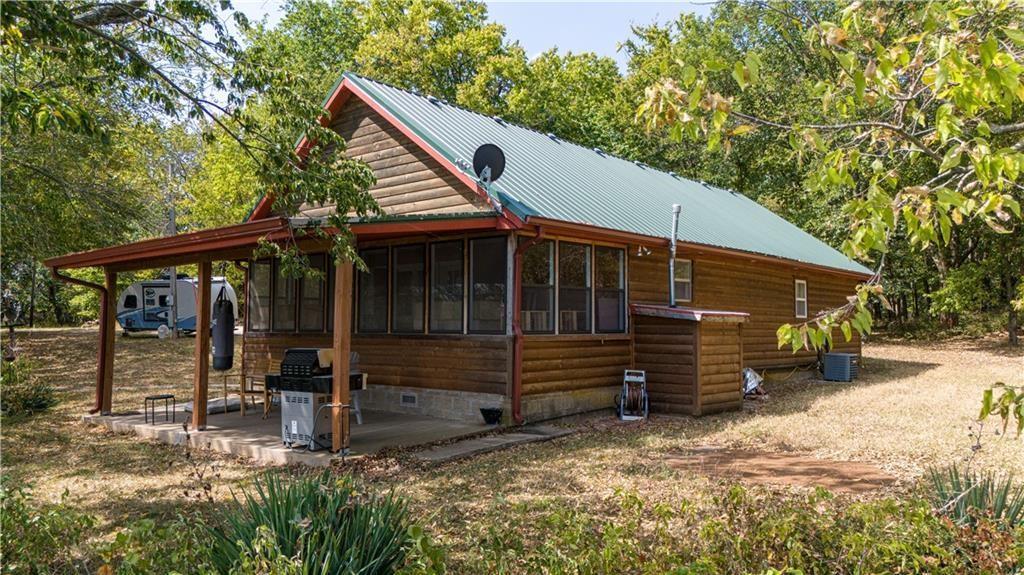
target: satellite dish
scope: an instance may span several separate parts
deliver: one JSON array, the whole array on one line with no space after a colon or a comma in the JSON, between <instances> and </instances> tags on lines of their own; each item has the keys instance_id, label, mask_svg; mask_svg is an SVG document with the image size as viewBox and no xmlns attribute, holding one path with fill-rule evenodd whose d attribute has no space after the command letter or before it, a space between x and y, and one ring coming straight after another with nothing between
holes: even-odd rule
<instances>
[{"instance_id":1,"label":"satellite dish","mask_svg":"<svg viewBox=\"0 0 1024 575\"><path fill-rule=\"evenodd\" d=\"M502 150L498 146L489 143L481 145L475 152L473 159L473 169L479 179L486 185L487 185L501 177L505 167L505 156Z\"/></svg>"}]
</instances>

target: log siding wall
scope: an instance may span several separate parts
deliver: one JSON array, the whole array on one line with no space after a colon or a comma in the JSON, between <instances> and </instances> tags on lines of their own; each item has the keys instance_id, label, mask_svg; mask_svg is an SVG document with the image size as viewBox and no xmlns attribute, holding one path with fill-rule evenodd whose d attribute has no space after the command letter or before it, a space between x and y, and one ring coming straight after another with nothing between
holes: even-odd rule
<instances>
[{"instance_id":1,"label":"log siding wall","mask_svg":"<svg viewBox=\"0 0 1024 575\"><path fill-rule=\"evenodd\" d=\"M694 414L702 415L740 408L742 404L741 370L744 366L742 359L743 350L742 333L747 327L736 323L718 323L709 321L700 323L698 362L699 360L699 401Z\"/></svg>"},{"instance_id":2,"label":"log siding wall","mask_svg":"<svg viewBox=\"0 0 1024 575\"><path fill-rule=\"evenodd\" d=\"M597 335L528 335L524 336L522 371L523 396L555 392L577 391L581 389L621 385L623 371L630 367L630 340L627 334L601 334Z\"/></svg>"},{"instance_id":3,"label":"log siding wall","mask_svg":"<svg viewBox=\"0 0 1024 575\"><path fill-rule=\"evenodd\" d=\"M437 214L491 211L482 197L469 189L439 163L366 104L357 98L351 98L344 106L331 127L346 140L346 156L364 161L373 169L378 182L369 190L387 215ZM331 205L319 206L304 205L300 209L300 214L312 217L325 215L335 211Z\"/></svg>"},{"instance_id":4,"label":"log siding wall","mask_svg":"<svg viewBox=\"0 0 1024 575\"><path fill-rule=\"evenodd\" d=\"M355 334L352 339L351 350L360 354L360 368L369 375L368 383L374 386L385 385L429 389L440 389L505 395L509 378L511 342L509 336L484 336L472 335L446 336L392 335L376 336ZM280 361L288 347L331 347L331 334L259 334L251 333L246 335L243 348L246 375L259 376L267 373L272 361Z\"/></svg>"},{"instance_id":5,"label":"log siding wall","mask_svg":"<svg viewBox=\"0 0 1024 575\"><path fill-rule=\"evenodd\" d=\"M698 341L698 329L700 324L696 322L657 317L633 316L634 341L633 346L634 367L645 371L651 411L658 412L692 414L696 411L695 401L697 394L696 379L697 371L695 347Z\"/></svg>"},{"instance_id":6,"label":"log siding wall","mask_svg":"<svg viewBox=\"0 0 1024 575\"><path fill-rule=\"evenodd\" d=\"M852 294L859 280L852 277L795 267L791 264L767 262L736 256L704 254L690 250L679 250L678 257L693 261L693 301L679 304L700 308L748 312L751 318L743 328L743 351L744 365L757 369L803 365L815 359L815 353L804 351L794 354L788 349L778 350L776 331L781 324L799 322L795 315L794 279L807 280L809 317L819 311L844 304L847 296ZM630 303L666 304L668 297L668 249L653 249L648 255L638 256L635 246L629 250L629 285ZM860 353L859 337L847 342L837 333L835 351Z\"/></svg>"}]
</instances>

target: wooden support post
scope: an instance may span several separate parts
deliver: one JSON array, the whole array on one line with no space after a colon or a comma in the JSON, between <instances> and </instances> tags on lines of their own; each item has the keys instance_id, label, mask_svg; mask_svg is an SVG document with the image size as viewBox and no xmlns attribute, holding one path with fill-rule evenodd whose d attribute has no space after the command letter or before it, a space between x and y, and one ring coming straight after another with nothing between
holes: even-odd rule
<instances>
[{"instance_id":1,"label":"wooden support post","mask_svg":"<svg viewBox=\"0 0 1024 575\"><path fill-rule=\"evenodd\" d=\"M105 298L105 305L100 308L105 312L101 318L102 356L103 385L100 410L101 415L109 415L112 411L112 399L115 339L116 330L117 288L117 273L109 269L105 269Z\"/></svg>"},{"instance_id":2,"label":"wooden support post","mask_svg":"<svg viewBox=\"0 0 1024 575\"><path fill-rule=\"evenodd\" d=\"M349 380L350 368L353 265L350 261L335 261L336 269L334 302L333 347L333 378L332 403L336 406L332 410L332 451L337 452L348 449L350 442L349 416L350 392Z\"/></svg>"},{"instance_id":3,"label":"wooden support post","mask_svg":"<svg viewBox=\"0 0 1024 575\"><path fill-rule=\"evenodd\" d=\"M203 261L198 264L199 272L196 290L197 294L195 344L194 385L192 419L192 428L197 431L206 429L208 394L210 339L211 295L211 286L212 264L208 261Z\"/></svg>"}]
</instances>

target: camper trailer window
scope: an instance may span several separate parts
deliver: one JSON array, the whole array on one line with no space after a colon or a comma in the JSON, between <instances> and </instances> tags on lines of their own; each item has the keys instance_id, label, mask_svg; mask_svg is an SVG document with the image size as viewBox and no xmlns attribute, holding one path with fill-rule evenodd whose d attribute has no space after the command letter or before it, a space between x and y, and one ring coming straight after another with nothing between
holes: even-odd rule
<instances>
[{"instance_id":1,"label":"camper trailer window","mask_svg":"<svg viewBox=\"0 0 1024 575\"><path fill-rule=\"evenodd\" d=\"M553 317L554 313L554 241L546 240L529 247L522 255L522 285L521 326L525 333L552 333L554 329Z\"/></svg>"},{"instance_id":2,"label":"camper trailer window","mask_svg":"<svg viewBox=\"0 0 1024 575\"><path fill-rule=\"evenodd\" d=\"M430 244L430 266L431 270L430 331L444 333L461 333L463 329L464 269L464 253L462 240Z\"/></svg>"},{"instance_id":3,"label":"camper trailer window","mask_svg":"<svg viewBox=\"0 0 1024 575\"><path fill-rule=\"evenodd\" d=\"M267 331L270 327L270 300L272 269L271 260L253 262L251 269L248 296L248 311L249 329L253 331Z\"/></svg>"},{"instance_id":4,"label":"camper trailer window","mask_svg":"<svg viewBox=\"0 0 1024 575\"><path fill-rule=\"evenodd\" d=\"M272 327L273 331L293 331L296 326L296 280L286 276L282 273L277 262L275 261L275 268L273 294Z\"/></svg>"},{"instance_id":5,"label":"camper trailer window","mask_svg":"<svg viewBox=\"0 0 1024 575\"><path fill-rule=\"evenodd\" d=\"M123 307L126 309L135 309L138 307L137 300L137 296L133 294L129 294L125 296Z\"/></svg>"},{"instance_id":6,"label":"camper trailer window","mask_svg":"<svg viewBox=\"0 0 1024 575\"><path fill-rule=\"evenodd\" d=\"M395 246L392 251L393 263L393 278L392 333L422 333L424 328L425 296L425 246L421 244Z\"/></svg>"},{"instance_id":7,"label":"camper trailer window","mask_svg":"<svg viewBox=\"0 0 1024 575\"><path fill-rule=\"evenodd\" d=\"M504 333L505 329L507 272L506 265L507 239L503 237L470 240L470 278L469 331L473 333Z\"/></svg>"},{"instance_id":8,"label":"camper trailer window","mask_svg":"<svg viewBox=\"0 0 1024 575\"><path fill-rule=\"evenodd\" d=\"M388 279L388 248L380 248L360 250L359 255L366 265L368 271L359 273L357 329L363 333L382 333L387 331Z\"/></svg>"},{"instance_id":9,"label":"camper trailer window","mask_svg":"<svg viewBox=\"0 0 1024 575\"><path fill-rule=\"evenodd\" d=\"M325 314L325 291L326 275L324 254L310 254L309 260L310 267L321 272L320 278L303 277L300 282L299 331L316 332L323 331Z\"/></svg>"},{"instance_id":10,"label":"camper trailer window","mask_svg":"<svg viewBox=\"0 0 1024 575\"><path fill-rule=\"evenodd\" d=\"M595 312L596 332L623 332L625 328L625 283L624 250L610 247L595 246Z\"/></svg>"},{"instance_id":11,"label":"camper trailer window","mask_svg":"<svg viewBox=\"0 0 1024 575\"><path fill-rule=\"evenodd\" d=\"M559 242L558 267L559 333L589 333L591 329L591 250L589 245Z\"/></svg>"}]
</instances>

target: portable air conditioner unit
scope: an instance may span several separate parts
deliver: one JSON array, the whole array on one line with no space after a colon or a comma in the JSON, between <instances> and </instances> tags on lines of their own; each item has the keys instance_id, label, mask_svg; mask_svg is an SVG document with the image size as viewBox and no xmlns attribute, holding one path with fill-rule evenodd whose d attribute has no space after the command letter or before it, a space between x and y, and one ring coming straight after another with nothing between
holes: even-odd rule
<instances>
[{"instance_id":1,"label":"portable air conditioner unit","mask_svg":"<svg viewBox=\"0 0 1024 575\"><path fill-rule=\"evenodd\" d=\"M823 356L823 371L824 379L830 381L851 382L857 377L858 367L858 357L856 354L844 353L825 353Z\"/></svg>"}]
</instances>

